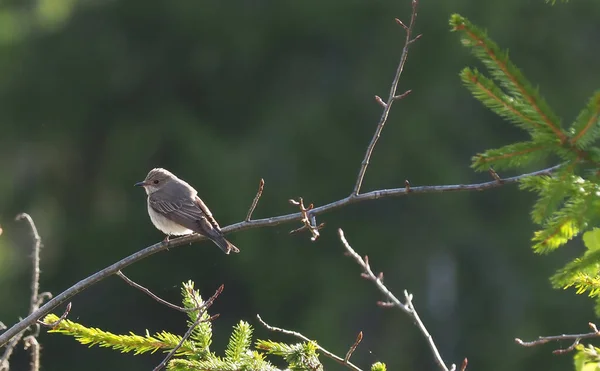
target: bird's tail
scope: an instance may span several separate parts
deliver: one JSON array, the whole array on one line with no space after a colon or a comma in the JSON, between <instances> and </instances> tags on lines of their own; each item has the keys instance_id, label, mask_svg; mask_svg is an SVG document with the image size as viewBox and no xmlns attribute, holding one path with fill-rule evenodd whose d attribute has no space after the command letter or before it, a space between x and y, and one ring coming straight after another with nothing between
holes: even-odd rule
<instances>
[{"instance_id":1,"label":"bird's tail","mask_svg":"<svg viewBox=\"0 0 600 371\"><path fill-rule=\"evenodd\" d=\"M239 253L240 251L237 247L230 242L221 235L217 235L219 236L215 236L211 239L221 250L227 254L231 253L229 252Z\"/></svg>"}]
</instances>

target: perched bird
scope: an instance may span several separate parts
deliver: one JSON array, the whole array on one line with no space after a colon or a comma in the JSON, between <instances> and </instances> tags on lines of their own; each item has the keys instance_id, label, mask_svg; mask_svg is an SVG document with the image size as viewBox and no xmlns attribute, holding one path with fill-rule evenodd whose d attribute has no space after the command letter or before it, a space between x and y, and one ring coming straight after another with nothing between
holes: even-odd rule
<instances>
[{"instance_id":1,"label":"perched bird","mask_svg":"<svg viewBox=\"0 0 600 371\"><path fill-rule=\"evenodd\" d=\"M238 253L239 249L224 238L219 225L204 202L197 196L197 192L193 187L170 172L161 168L155 168L150 171L144 181L134 184L144 188L148 196L147 200L148 212L151 220L155 227L167 235L166 240L172 235L187 235L195 232L210 239L228 255L231 251Z\"/></svg>"}]
</instances>

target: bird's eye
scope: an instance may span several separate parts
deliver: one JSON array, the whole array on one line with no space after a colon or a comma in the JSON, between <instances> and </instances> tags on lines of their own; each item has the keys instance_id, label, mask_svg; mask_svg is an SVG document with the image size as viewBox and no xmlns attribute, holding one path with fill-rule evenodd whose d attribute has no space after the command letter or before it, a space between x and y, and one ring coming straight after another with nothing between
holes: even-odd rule
<instances>
[{"instance_id":1,"label":"bird's eye","mask_svg":"<svg viewBox=\"0 0 600 371\"><path fill-rule=\"evenodd\" d=\"M154 184L158 184L159 182L159 180L154 180L153 182Z\"/></svg>"}]
</instances>

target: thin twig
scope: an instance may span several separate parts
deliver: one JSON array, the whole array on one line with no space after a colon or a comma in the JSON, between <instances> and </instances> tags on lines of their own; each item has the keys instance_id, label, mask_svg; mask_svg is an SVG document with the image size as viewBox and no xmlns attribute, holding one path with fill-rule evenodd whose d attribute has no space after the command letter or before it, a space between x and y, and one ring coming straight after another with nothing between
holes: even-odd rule
<instances>
[{"instance_id":1,"label":"thin twig","mask_svg":"<svg viewBox=\"0 0 600 371\"><path fill-rule=\"evenodd\" d=\"M284 329L269 325L257 314L257 318L264 327L271 331L278 332L293 336L298 338L306 342L310 342L316 345L317 348L326 356L334 360L340 364L345 366L355 371L362 371L359 367L341 357L338 356L322 347L316 342L311 340L305 336L298 332L293 331Z\"/></svg>"},{"instance_id":2,"label":"thin twig","mask_svg":"<svg viewBox=\"0 0 600 371\"><path fill-rule=\"evenodd\" d=\"M246 222L250 221L253 213L258 203L264 189L264 185L265 185L264 179L261 178L259 185L259 187L255 197L248 212L245 220Z\"/></svg>"},{"instance_id":3,"label":"thin twig","mask_svg":"<svg viewBox=\"0 0 600 371\"><path fill-rule=\"evenodd\" d=\"M165 367L168 362L183 345L185 341L187 341L191 335L193 331L200 323L205 322L211 321L219 317L219 313L209 318L203 320L202 317L208 308L212 305L214 301L222 292L224 288L224 285L221 285L211 297L201 305L197 301L194 294L192 293L192 297L196 303L196 307L199 308L196 321L190 326L180 341L167 355L161 362L158 366L155 367L153 371L158 371Z\"/></svg>"},{"instance_id":4,"label":"thin twig","mask_svg":"<svg viewBox=\"0 0 600 371\"><path fill-rule=\"evenodd\" d=\"M72 307L72 303L70 302L69 302L66 307L64 312L59 318L59 319L53 322L48 323L38 320L37 323L46 327L52 328L56 328L68 315Z\"/></svg>"},{"instance_id":5,"label":"thin twig","mask_svg":"<svg viewBox=\"0 0 600 371\"><path fill-rule=\"evenodd\" d=\"M40 262L40 258L41 238L38 232L34 222L30 215L22 213L16 216L16 221L22 220L26 220L29 224L34 242L32 259L33 263L31 286L30 309L30 313L35 312L39 307L39 290Z\"/></svg>"},{"instance_id":6,"label":"thin twig","mask_svg":"<svg viewBox=\"0 0 600 371\"><path fill-rule=\"evenodd\" d=\"M136 252L78 282L49 301L38 310L17 323L0 335L0 347L8 343L12 338L42 317L80 292L130 265L148 257L158 252L204 240L205 237L197 234L193 234L157 243ZM313 209L310 214L315 215L324 214L355 203L390 197L397 197L416 194L474 191L481 191L500 187L504 185L514 184L530 176L549 175L562 165L557 165L538 171L502 179L502 182L492 181L482 183L433 186L423 186L377 190L361 194L357 196L350 196ZM257 228L277 226L284 223L301 220L303 215L299 212L290 214L235 223L222 229L223 233L230 233Z\"/></svg>"},{"instance_id":7,"label":"thin twig","mask_svg":"<svg viewBox=\"0 0 600 371\"><path fill-rule=\"evenodd\" d=\"M412 38L413 29L417 16L418 0L412 0L412 11L410 21L407 27L399 18L395 20L404 28L406 36L404 45L400 59L390 90L387 102L384 102L380 97L376 96L376 99L383 108L383 111L374 134L368 147L361 165L354 188L351 195L355 197L359 195L362 184L371 156L387 120L393 102L402 98L408 94L408 92L397 96L397 87L407 59L409 47L416 39Z\"/></svg>"},{"instance_id":8,"label":"thin twig","mask_svg":"<svg viewBox=\"0 0 600 371\"><path fill-rule=\"evenodd\" d=\"M122 279L128 284L133 287L143 292L158 302L173 309L183 312L188 312L198 310L198 308L186 308L178 306L167 301L159 297L143 286L133 281L126 276L120 271L115 274Z\"/></svg>"},{"instance_id":9,"label":"thin twig","mask_svg":"<svg viewBox=\"0 0 600 371\"><path fill-rule=\"evenodd\" d=\"M348 254L353 257L363 270L361 276L375 283L377 287L385 296L389 302L378 302L380 306L392 307L397 307L410 316L426 339L431 350L434 356L435 361L441 370L446 371L453 370L457 367L453 364L449 369L442 358L433 339L420 318L412 302L413 296L404 290L405 303L402 303L383 283L383 275L375 275L370 266L369 261L367 256L363 259L350 245L346 239L342 229L338 229L340 239Z\"/></svg>"},{"instance_id":10,"label":"thin twig","mask_svg":"<svg viewBox=\"0 0 600 371\"><path fill-rule=\"evenodd\" d=\"M367 255L364 260L350 245L346 239L343 231L341 228L337 230L342 243L346 249L348 254L356 260L356 261L363 269L362 277L374 282L378 288L391 303L390 304L384 303L378 304L381 306L395 306L402 310L407 314L412 315L410 307L406 304L402 303L383 283L383 280L376 276L370 267Z\"/></svg>"},{"instance_id":11,"label":"thin twig","mask_svg":"<svg viewBox=\"0 0 600 371\"><path fill-rule=\"evenodd\" d=\"M553 351L554 354L564 354L574 350L581 340L586 339L600 337L600 332L597 328L596 325L590 322L588 324L592 331L588 333L574 334L566 334L550 336L540 336L537 340L529 341L524 341L518 338L515 338L515 342L520 345L526 347L531 347L547 343L552 341L571 340L574 342L567 348L563 349L558 349Z\"/></svg>"},{"instance_id":12,"label":"thin twig","mask_svg":"<svg viewBox=\"0 0 600 371\"><path fill-rule=\"evenodd\" d=\"M353 353L356 349L363 338L363 334L362 331L360 331L357 336L356 340L355 341L348 351L344 359L344 362L348 362Z\"/></svg>"}]
</instances>

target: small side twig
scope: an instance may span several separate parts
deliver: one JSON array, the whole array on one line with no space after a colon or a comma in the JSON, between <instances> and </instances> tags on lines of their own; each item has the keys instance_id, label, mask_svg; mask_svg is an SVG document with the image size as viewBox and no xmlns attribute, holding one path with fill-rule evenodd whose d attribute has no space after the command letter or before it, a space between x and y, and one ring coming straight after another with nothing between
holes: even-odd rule
<instances>
[{"instance_id":1,"label":"small side twig","mask_svg":"<svg viewBox=\"0 0 600 371\"><path fill-rule=\"evenodd\" d=\"M356 349L363 338L363 334L362 331L360 331L357 336L356 340L355 341L348 351L344 359L344 362L348 362L353 353Z\"/></svg>"},{"instance_id":2,"label":"small side twig","mask_svg":"<svg viewBox=\"0 0 600 371\"><path fill-rule=\"evenodd\" d=\"M261 178L261 179L259 183L259 187L255 197L247 214L245 221L248 222L250 221L253 213L258 203L264 189L264 185L265 185L264 179Z\"/></svg>"},{"instance_id":3,"label":"small side twig","mask_svg":"<svg viewBox=\"0 0 600 371\"><path fill-rule=\"evenodd\" d=\"M52 328L56 328L68 315L72 307L72 303L70 302L69 302L66 307L64 312L59 319L53 322L47 323L40 320L37 321L37 323L46 327Z\"/></svg>"},{"instance_id":4,"label":"small side twig","mask_svg":"<svg viewBox=\"0 0 600 371\"><path fill-rule=\"evenodd\" d=\"M327 350L314 341L311 340L305 336L298 332L293 331L284 329L269 325L257 314L257 318L262 325L270 331L282 333L293 336L302 340L306 342L311 342L316 345L320 352L329 358L334 360L338 363L347 367L355 371L362 371L361 369L349 361ZM357 341L356 344L357 346L359 341Z\"/></svg>"},{"instance_id":5,"label":"small side twig","mask_svg":"<svg viewBox=\"0 0 600 371\"><path fill-rule=\"evenodd\" d=\"M493 179L501 184L502 180L501 178L493 168L489 168L488 171Z\"/></svg>"},{"instance_id":6,"label":"small side twig","mask_svg":"<svg viewBox=\"0 0 600 371\"><path fill-rule=\"evenodd\" d=\"M196 321L190 326L180 341L167 355L161 362L160 364L153 369L153 371L158 371L165 367L168 362L190 337L193 331L200 323L212 321L219 317L219 313L208 318L203 320L202 317L206 311L213 303L216 299L222 292L224 288L224 285L221 285L212 296L201 305L197 301L194 294L192 297L196 302L196 308L198 308L198 312Z\"/></svg>"},{"instance_id":7,"label":"small side twig","mask_svg":"<svg viewBox=\"0 0 600 371\"><path fill-rule=\"evenodd\" d=\"M194 311L200 308L185 308L171 303L159 297L143 286L137 283L130 279L119 270L116 274L119 277L131 286L143 292L149 296L156 301L170 308L177 310L181 312L189 312Z\"/></svg>"},{"instance_id":8,"label":"small side twig","mask_svg":"<svg viewBox=\"0 0 600 371\"><path fill-rule=\"evenodd\" d=\"M348 255L353 257L363 270L360 276L375 283L377 287L385 296L388 301L384 302L378 302L378 305L385 307L397 307L410 316L426 339L430 349L433 354L435 361L441 370L446 371L451 371L456 369L456 365L452 364L450 368L447 367L441 356L433 339L420 318L412 302L413 296L404 290L405 303L403 303L383 284L383 274L375 275L369 264L368 255L363 259L350 245L346 239L342 229L338 229L338 233L341 241L347 251Z\"/></svg>"},{"instance_id":9,"label":"small side twig","mask_svg":"<svg viewBox=\"0 0 600 371\"><path fill-rule=\"evenodd\" d=\"M588 325L593 331L588 333L574 334L566 334L550 336L540 336L537 340L529 341L524 341L519 338L515 338L515 342L520 345L526 347L531 347L547 343L553 341L570 340L574 341L570 346L564 349L557 349L553 351L553 354L564 354L573 351L580 341L586 339L600 337L600 332L597 328L595 324L590 322Z\"/></svg>"}]
</instances>

